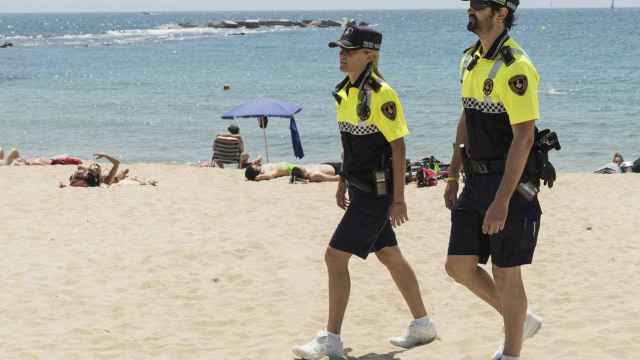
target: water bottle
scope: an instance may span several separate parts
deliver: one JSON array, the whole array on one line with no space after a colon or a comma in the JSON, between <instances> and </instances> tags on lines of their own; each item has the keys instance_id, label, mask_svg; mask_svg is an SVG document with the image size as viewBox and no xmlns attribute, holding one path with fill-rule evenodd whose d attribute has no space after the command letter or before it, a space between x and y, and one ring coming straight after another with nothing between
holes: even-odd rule
<instances>
[{"instance_id":1,"label":"water bottle","mask_svg":"<svg viewBox=\"0 0 640 360\"><path fill-rule=\"evenodd\" d=\"M528 183L520 183L517 188L517 191L524 197L529 201L533 201L540 190L534 185L530 182L526 182Z\"/></svg>"}]
</instances>

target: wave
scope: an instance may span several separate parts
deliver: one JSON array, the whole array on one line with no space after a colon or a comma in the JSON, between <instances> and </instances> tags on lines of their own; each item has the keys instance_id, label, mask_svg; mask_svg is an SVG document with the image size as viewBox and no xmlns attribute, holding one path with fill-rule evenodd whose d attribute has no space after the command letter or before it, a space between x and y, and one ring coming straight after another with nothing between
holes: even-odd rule
<instances>
[{"instance_id":1,"label":"wave","mask_svg":"<svg viewBox=\"0 0 640 360\"><path fill-rule=\"evenodd\" d=\"M47 35L41 34L29 36L19 35L0 38L4 41L9 41L20 47L35 47L58 46L82 47L99 46L122 45L150 42L161 42L195 40L216 37L224 37L238 35L254 35L264 33L291 31L300 31L299 29L278 26L271 28L248 29L244 28L230 29L222 29L198 26L194 27L185 27L178 24L171 23L161 25L155 28L145 29L112 30L98 34L77 34Z\"/></svg>"},{"instance_id":2,"label":"wave","mask_svg":"<svg viewBox=\"0 0 640 360\"><path fill-rule=\"evenodd\" d=\"M546 95L565 95L569 94L567 92L558 90L553 87L549 87L545 92Z\"/></svg>"}]
</instances>

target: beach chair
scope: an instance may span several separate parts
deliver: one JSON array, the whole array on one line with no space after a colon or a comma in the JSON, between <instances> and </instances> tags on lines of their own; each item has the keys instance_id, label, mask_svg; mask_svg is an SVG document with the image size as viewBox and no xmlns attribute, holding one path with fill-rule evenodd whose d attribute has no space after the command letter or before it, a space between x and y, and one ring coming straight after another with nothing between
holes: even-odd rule
<instances>
[{"instance_id":1,"label":"beach chair","mask_svg":"<svg viewBox=\"0 0 640 360\"><path fill-rule=\"evenodd\" d=\"M214 139L213 146L213 155L211 161L211 166L215 166L224 167L225 164L238 164L238 168L241 168L241 151L242 145L240 140L235 138L223 137L218 136Z\"/></svg>"}]
</instances>

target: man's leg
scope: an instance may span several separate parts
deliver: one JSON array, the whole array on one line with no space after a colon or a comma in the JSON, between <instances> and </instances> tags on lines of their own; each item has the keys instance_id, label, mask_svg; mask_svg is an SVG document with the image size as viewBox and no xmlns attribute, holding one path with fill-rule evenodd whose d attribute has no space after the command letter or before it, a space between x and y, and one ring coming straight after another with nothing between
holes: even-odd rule
<instances>
[{"instance_id":1,"label":"man's leg","mask_svg":"<svg viewBox=\"0 0 640 360\"><path fill-rule=\"evenodd\" d=\"M325 254L325 261L327 266L329 278L329 314L326 328L328 332L339 335L341 330L342 323L347 306L350 292L350 278L348 266L352 254L328 247Z\"/></svg>"},{"instance_id":2,"label":"man's leg","mask_svg":"<svg viewBox=\"0 0 640 360\"><path fill-rule=\"evenodd\" d=\"M496 285L488 273L482 268L478 266L478 256L470 255L448 255L445 267L449 276L459 283L465 286L477 296L489 304L498 312L502 314L502 307Z\"/></svg>"},{"instance_id":3,"label":"man's leg","mask_svg":"<svg viewBox=\"0 0 640 360\"><path fill-rule=\"evenodd\" d=\"M527 299L521 275L521 270L520 266L505 268L501 268L494 266L493 271L497 292L501 303L505 332L505 341L503 354L508 356L519 357L522 348L524 324L527 314Z\"/></svg>"},{"instance_id":4,"label":"man's leg","mask_svg":"<svg viewBox=\"0 0 640 360\"><path fill-rule=\"evenodd\" d=\"M427 314L420 291L419 285L415 274L413 270L402 254L400 250L396 245L392 247L386 247L375 253L380 262L386 266L390 273L394 281L401 293L415 319L425 317Z\"/></svg>"}]
</instances>

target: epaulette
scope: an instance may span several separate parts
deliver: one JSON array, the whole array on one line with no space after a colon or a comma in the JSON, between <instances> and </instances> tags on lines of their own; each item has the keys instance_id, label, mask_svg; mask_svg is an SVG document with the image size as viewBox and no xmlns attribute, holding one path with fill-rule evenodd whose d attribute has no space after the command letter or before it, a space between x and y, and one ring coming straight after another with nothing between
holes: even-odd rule
<instances>
[{"instance_id":1,"label":"epaulette","mask_svg":"<svg viewBox=\"0 0 640 360\"><path fill-rule=\"evenodd\" d=\"M343 100L341 96L338 94L346 85L349 81L349 77L348 76L340 82L340 83L336 85L335 89L332 93L333 96L339 105L342 101Z\"/></svg>"},{"instance_id":2,"label":"epaulette","mask_svg":"<svg viewBox=\"0 0 640 360\"><path fill-rule=\"evenodd\" d=\"M335 91L338 92L343 89L346 84L350 81L348 76L346 76L342 81L335 86Z\"/></svg>"},{"instance_id":3,"label":"epaulette","mask_svg":"<svg viewBox=\"0 0 640 360\"><path fill-rule=\"evenodd\" d=\"M476 52L481 45L481 43L482 42L478 41L471 46L467 48L463 51L463 54L467 54L469 51L470 50L474 50L470 53L472 54Z\"/></svg>"},{"instance_id":4,"label":"epaulette","mask_svg":"<svg viewBox=\"0 0 640 360\"><path fill-rule=\"evenodd\" d=\"M382 85L382 83L380 80L373 76L369 76L367 83L371 88L373 90L376 92L377 92L381 89Z\"/></svg>"},{"instance_id":5,"label":"epaulette","mask_svg":"<svg viewBox=\"0 0 640 360\"><path fill-rule=\"evenodd\" d=\"M509 66L514 63L515 59L515 58L511 50L511 47L507 46L503 46L500 50L501 55L506 66Z\"/></svg>"}]
</instances>

